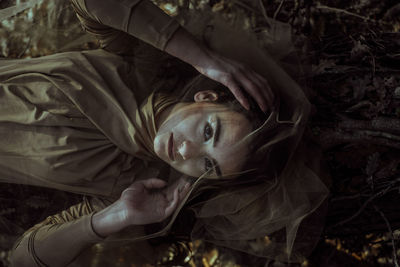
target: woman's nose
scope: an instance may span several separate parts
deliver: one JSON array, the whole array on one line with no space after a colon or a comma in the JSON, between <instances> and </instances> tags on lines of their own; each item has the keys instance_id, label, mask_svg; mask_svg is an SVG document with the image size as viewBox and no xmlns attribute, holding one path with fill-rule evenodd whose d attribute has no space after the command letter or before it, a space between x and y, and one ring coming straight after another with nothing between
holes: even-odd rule
<instances>
[{"instance_id":1,"label":"woman's nose","mask_svg":"<svg viewBox=\"0 0 400 267\"><path fill-rule=\"evenodd\" d=\"M195 143L186 140L185 142L184 140L180 146L179 145L178 152L182 157L185 160L189 159L196 156L199 152L199 150Z\"/></svg>"}]
</instances>

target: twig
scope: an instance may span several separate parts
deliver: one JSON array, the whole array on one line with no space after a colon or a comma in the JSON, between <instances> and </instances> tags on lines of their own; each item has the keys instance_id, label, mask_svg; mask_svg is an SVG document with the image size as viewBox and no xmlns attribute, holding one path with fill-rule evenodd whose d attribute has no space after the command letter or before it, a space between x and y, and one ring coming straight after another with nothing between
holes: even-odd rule
<instances>
[{"instance_id":1,"label":"twig","mask_svg":"<svg viewBox=\"0 0 400 267\"><path fill-rule=\"evenodd\" d=\"M379 213L385 222L389 231L391 236L391 240L393 251L393 259L395 266L396 267L400 267L398 261L397 256L397 252L396 254L397 249L396 247L394 235L390 224L384 213L375 205L373 205L374 209Z\"/></svg>"},{"instance_id":2,"label":"twig","mask_svg":"<svg viewBox=\"0 0 400 267\"><path fill-rule=\"evenodd\" d=\"M277 15L278 15L282 8L283 4L285 0L281 0L281 1L277 9L274 13L273 20L276 20Z\"/></svg>"},{"instance_id":3,"label":"twig","mask_svg":"<svg viewBox=\"0 0 400 267\"><path fill-rule=\"evenodd\" d=\"M369 51L368 52L370 55L372 59L373 77L375 77L376 71L376 60L374 55Z\"/></svg>"},{"instance_id":4,"label":"twig","mask_svg":"<svg viewBox=\"0 0 400 267\"><path fill-rule=\"evenodd\" d=\"M400 149L399 136L383 132L376 131L362 130L358 130L350 132L344 132L339 129L333 130L328 130L324 129L326 130L321 130L321 133L315 137L316 139L323 148L324 149L329 149L335 146L340 144L351 143L365 143L383 146Z\"/></svg>"},{"instance_id":5,"label":"twig","mask_svg":"<svg viewBox=\"0 0 400 267\"><path fill-rule=\"evenodd\" d=\"M261 8L261 12L264 17L266 22L269 27L271 27L271 23L270 25L269 19L266 12L264 5L262 0L259 0L259 3Z\"/></svg>"},{"instance_id":6,"label":"twig","mask_svg":"<svg viewBox=\"0 0 400 267\"><path fill-rule=\"evenodd\" d=\"M293 26L294 21L297 14L300 8L300 5L299 0L294 0L294 6L289 17L290 17L289 24Z\"/></svg>"},{"instance_id":7,"label":"twig","mask_svg":"<svg viewBox=\"0 0 400 267\"><path fill-rule=\"evenodd\" d=\"M377 131L365 130L363 131L359 131L358 133L361 135L367 135L375 137L381 137L389 139L394 140L400 141L400 136L384 132ZM355 132L357 133L357 131Z\"/></svg>"},{"instance_id":8,"label":"twig","mask_svg":"<svg viewBox=\"0 0 400 267\"><path fill-rule=\"evenodd\" d=\"M344 196L336 197L331 199L331 202L335 202L345 200L349 200L358 198L362 195L360 194L356 194L348 196Z\"/></svg>"},{"instance_id":9,"label":"twig","mask_svg":"<svg viewBox=\"0 0 400 267\"><path fill-rule=\"evenodd\" d=\"M388 10L386 11L384 17L382 18L386 19L390 19L395 18L396 14L399 14L400 12L400 3L392 7Z\"/></svg>"},{"instance_id":10,"label":"twig","mask_svg":"<svg viewBox=\"0 0 400 267\"><path fill-rule=\"evenodd\" d=\"M379 117L368 121L364 120L357 120L351 119L346 116L343 120L337 124L337 127L344 129L362 129L379 131L391 133L396 133L400 134L400 120L391 118L383 117Z\"/></svg>"},{"instance_id":11,"label":"twig","mask_svg":"<svg viewBox=\"0 0 400 267\"><path fill-rule=\"evenodd\" d=\"M255 8L250 7L246 4L240 1L238 1L234 0L233 3L241 7L246 9L251 12L256 13L257 13L257 10L253 9Z\"/></svg>"},{"instance_id":12,"label":"twig","mask_svg":"<svg viewBox=\"0 0 400 267\"><path fill-rule=\"evenodd\" d=\"M29 39L24 49L18 54L17 58L21 58L26 52L29 48L30 47L32 38L30 36Z\"/></svg>"},{"instance_id":13,"label":"twig","mask_svg":"<svg viewBox=\"0 0 400 267\"><path fill-rule=\"evenodd\" d=\"M332 228L334 228L343 225L357 217L361 214L370 202L371 202L378 197L380 197L384 195L391 190L395 183L397 183L400 179L400 178L398 178L393 181L385 188L377 193L373 195L365 201L358 211L354 214L346 219L343 220L339 222L332 226Z\"/></svg>"},{"instance_id":14,"label":"twig","mask_svg":"<svg viewBox=\"0 0 400 267\"><path fill-rule=\"evenodd\" d=\"M372 22L376 24L383 24L387 25L387 23L385 22L380 22L370 18L362 16L358 14L342 9L331 7L323 5L318 4L315 8L323 10L332 11L332 12L341 13L359 18L363 20Z\"/></svg>"}]
</instances>

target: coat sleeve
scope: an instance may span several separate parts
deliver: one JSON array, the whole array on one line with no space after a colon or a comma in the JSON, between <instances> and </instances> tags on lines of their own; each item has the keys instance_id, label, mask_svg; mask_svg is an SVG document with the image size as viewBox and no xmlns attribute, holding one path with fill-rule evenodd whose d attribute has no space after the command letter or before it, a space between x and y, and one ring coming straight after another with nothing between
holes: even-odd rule
<instances>
[{"instance_id":1,"label":"coat sleeve","mask_svg":"<svg viewBox=\"0 0 400 267\"><path fill-rule=\"evenodd\" d=\"M92 199L86 199L82 202L69 208L55 215L47 217L45 220L29 229L15 244L11 261L13 266L66 266L72 261L86 248L94 244L104 240L94 232L91 223L91 217L95 212L104 208L106 204L98 199L94 198Z\"/></svg>"},{"instance_id":2,"label":"coat sleeve","mask_svg":"<svg viewBox=\"0 0 400 267\"><path fill-rule=\"evenodd\" d=\"M122 54L129 49L129 44L135 43L135 37L163 51L168 41L180 26L178 22L169 16L148 0L104 0L100 1L94 0L70 0L71 3L83 27L88 33L92 34L99 40L101 47L111 52Z\"/></svg>"}]
</instances>

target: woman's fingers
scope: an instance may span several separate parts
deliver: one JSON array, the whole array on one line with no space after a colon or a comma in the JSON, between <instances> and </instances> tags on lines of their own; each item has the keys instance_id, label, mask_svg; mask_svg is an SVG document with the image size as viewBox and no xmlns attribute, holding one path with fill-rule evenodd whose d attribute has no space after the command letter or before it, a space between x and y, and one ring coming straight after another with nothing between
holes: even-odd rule
<instances>
[{"instance_id":1,"label":"woman's fingers","mask_svg":"<svg viewBox=\"0 0 400 267\"><path fill-rule=\"evenodd\" d=\"M129 224L140 225L162 221L171 215L175 211L179 204L185 197L188 193L190 189L190 183L184 181L173 184L166 188L167 183L160 179L154 178L136 182L123 191L120 201L122 201L126 214L130 215L126 217ZM161 190L149 191L152 189L159 189L164 188Z\"/></svg>"},{"instance_id":2,"label":"woman's fingers","mask_svg":"<svg viewBox=\"0 0 400 267\"><path fill-rule=\"evenodd\" d=\"M249 110L249 104L247 99L241 90L245 90L256 102L264 113L274 105L274 95L266 79L257 73L250 69L244 68L237 70L232 78L227 78L226 86L229 88L234 95L236 99L240 102L242 106Z\"/></svg>"},{"instance_id":3,"label":"woman's fingers","mask_svg":"<svg viewBox=\"0 0 400 267\"><path fill-rule=\"evenodd\" d=\"M186 183L186 184L178 189L179 195L179 199L181 200L186 196L190 189L190 183Z\"/></svg>"},{"instance_id":4,"label":"woman's fingers","mask_svg":"<svg viewBox=\"0 0 400 267\"><path fill-rule=\"evenodd\" d=\"M255 72L252 73L254 73L254 77L259 81L260 85L261 91L268 100L268 102L271 108L274 104L274 99L275 97L273 92L268 82L264 77L259 74Z\"/></svg>"},{"instance_id":5,"label":"woman's fingers","mask_svg":"<svg viewBox=\"0 0 400 267\"><path fill-rule=\"evenodd\" d=\"M173 196L175 190L178 189L179 194L179 198L182 199L185 197L188 192L190 187L190 183L184 181L172 185L165 189L165 193L168 201L172 201L174 194Z\"/></svg>"},{"instance_id":6,"label":"woman's fingers","mask_svg":"<svg viewBox=\"0 0 400 267\"><path fill-rule=\"evenodd\" d=\"M145 189L157 189L165 187L167 184L166 182L160 179L156 178L151 178L142 181L143 185L147 188Z\"/></svg>"},{"instance_id":7,"label":"woman's fingers","mask_svg":"<svg viewBox=\"0 0 400 267\"><path fill-rule=\"evenodd\" d=\"M174 191L173 198L171 202L169 202L169 204L165 209L164 215L165 215L164 219L170 216L176 208L179 202L179 192L177 187Z\"/></svg>"},{"instance_id":8,"label":"woman's fingers","mask_svg":"<svg viewBox=\"0 0 400 267\"><path fill-rule=\"evenodd\" d=\"M188 183L186 182L183 186L177 187L173 192L173 196L165 210L165 218L166 218L171 215L173 211L177 208L178 204L183 200L189 191L190 189L190 183Z\"/></svg>"},{"instance_id":9,"label":"woman's fingers","mask_svg":"<svg viewBox=\"0 0 400 267\"><path fill-rule=\"evenodd\" d=\"M133 194L138 195L145 193L148 190L154 189L158 189L162 188L166 186L166 182L160 179L156 178L150 178L150 179L139 181L133 183L127 188L122 192L121 197L123 197L132 196Z\"/></svg>"},{"instance_id":10,"label":"woman's fingers","mask_svg":"<svg viewBox=\"0 0 400 267\"><path fill-rule=\"evenodd\" d=\"M243 107L247 110L251 109L250 108L249 102L241 90L239 85L234 81L228 81L226 85L233 94L235 97Z\"/></svg>"},{"instance_id":11,"label":"woman's fingers","mask_svg":"<svg viewBox=\"0 0 400 267\"><path fill-rule=\"evenodd\" d=\"M193 65L198 71L211 79L221 83L227 87L228 87L235 97L244 108L248 110L250 108L248 100L246 96L242 90L245 90L248 94L251 97L256 101L262 111L267 112L268 109L273 109L274 99L273 93L266 79L244 64L220 55L212 51L208 51L208 56L197 62L203 63L201 65L197 64Z\"/></svg>"},{"instance_id":12,"label":"woman's fingers","mask_svg":"<svg viewBox=\"0 0 400 267\"><path fill-rule=\"evenodd\" d=\"M237 80L241 83L250 96L255 100L263 112L266 112L268 109L269 100L265 95L263 92L266 88L263 88L262 84L258 80L254 75L252 76L244 74L238 74L237 76Z\"/></svg>"}]
</instances>

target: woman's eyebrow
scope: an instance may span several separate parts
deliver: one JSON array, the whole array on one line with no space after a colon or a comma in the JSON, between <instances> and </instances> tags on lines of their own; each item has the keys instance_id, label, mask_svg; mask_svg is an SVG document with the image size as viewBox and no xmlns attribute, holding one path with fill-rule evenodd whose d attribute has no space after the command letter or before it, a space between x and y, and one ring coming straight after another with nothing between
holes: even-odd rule
<instances>
[{"instance_id":1,"label":"woman's eyebrow","mask_svg":"<svg viewBox=\"0 0 400 267\"><path fill-rule=\"evenodd\" d=\"M215 132L213 138L213 147L215 147L216 146L218 141L219 141L220 131L221 126L220 121L220 119L217 114L216 117L216 125Z\"/></svg>"},{"instance_id":2,"label":"woman's eyebrow","mask_svg":"<svg viewBox=\"0 0 400 267\"><path fill-rule=\"evenodd\" d=\"M213 146L214 148L219 140L219 139L221 128L220 119L217 114L216 117L216 125L215 132L213 138ZM216 160L212 158L212 164L213 162L214 169L218 177L221 177L222 175L222 173L218 164Z\"/></svg>"},{"instance_id":3,"label":"woman's eyebrow","mask_svg":"<svg viewBox=\"0 0 400 267\"><path fill-rule=\"evenodd\" d=\"M215 159L212 159L212 164L213 162L214 169L218 177L221 178L222 174L219 166Z\"/></svg>"}]
</instances>

